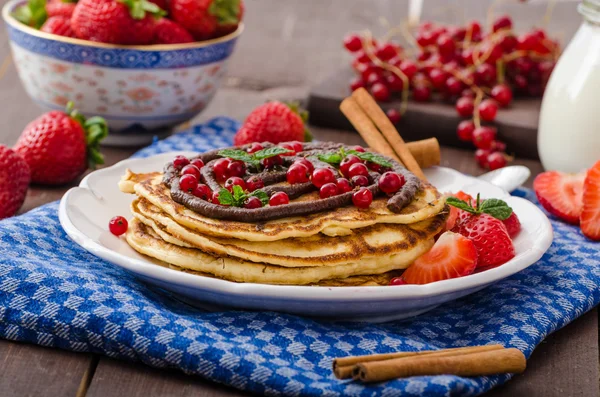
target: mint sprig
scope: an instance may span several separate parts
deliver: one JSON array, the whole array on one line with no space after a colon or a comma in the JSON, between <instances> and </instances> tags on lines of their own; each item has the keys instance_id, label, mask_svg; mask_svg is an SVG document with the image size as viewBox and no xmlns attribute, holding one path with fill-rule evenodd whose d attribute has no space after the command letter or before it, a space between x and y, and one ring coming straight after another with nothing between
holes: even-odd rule
<instances>
[{"instance_id":1,"label":"mint sprig","mask_svg":"<svg viewBox=\"0 0 600 397\"><path fill-rule=\"evenodd\" d=\"M479 215L485 213L500 220L504 220L510 217L513 211L511 207L504 201L499 199L488 199L481 201L478 193L475 205L475 207L468 203L455 197L447 197L446 203L457 208L475 215Z\"/></svg>"},{"instance_id":2,"label":"mint sprig","mask_svg":"<svg viewBox=\"0 0 600 397\"><path fill-rule=\"evenodd\" d=\"M382 156L372 152L360 152L353 150L346 151L343 147L337 152L329 152L321 154L317 156L320 160L329 164L336 165L340 164L343 159L348 155L354 155L363 161L374 163L380 165L384 167L391 167L394 165L392 163Z\"/></svg>"},{"instance_id":3,"label":"mint sprig","mask_svg":"<svg viewBox=\"0 0 600 397\"><path fill-rule=\"evenodd\" d=\"M243 207L246 201L250 197L256 197L260 200L263 205L267 205L269 201L269 197L266 192L259 189L247 194L240 186L236 185L233 188L233 193L228 190L224 188L219 191L218 198L220 203L228 206Z\"/></svg>"},{"instance_id":4,"label":"mint sprig","mask_svg":"<svg viewBox=\"0 0 600 397\"><path fill-rule=\"evenodd\" d=\"M218 152L218 155L224 157L249 163L255 166L259 165L261 160L268 158L274 157L280 155L290 153L292 150L276 146L261 150L251 154L245 151L237 149L225 149Z\"/></svg>"}]
</instances>

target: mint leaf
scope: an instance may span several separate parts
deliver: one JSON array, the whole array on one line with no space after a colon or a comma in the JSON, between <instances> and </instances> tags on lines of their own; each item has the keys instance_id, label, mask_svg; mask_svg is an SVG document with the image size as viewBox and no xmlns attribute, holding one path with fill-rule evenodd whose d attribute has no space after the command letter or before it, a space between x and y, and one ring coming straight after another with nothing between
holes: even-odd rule
<instances>
[{"instance_id":1,"label":"mint leaf","mask_svg":"<svg viewBox=\"0 0 600 397\"><path fill-rule=\"evenodd\" d=\"M219 191L218 196L219 201L222 205L226 205L230 206L234 204L234 198L230 192L226 189L224 188Z\"/></svg>"},{"instance_id":2,"label":"mint leaf","mask_svg":"<svg viewBox=\"0 0 600 397\"><path fill-rule=\"evenodd\" d=\"M233 188L233 195L234 201L238 202L242 201L242 202L246 199L246 195L242 187L238 185L234 185Z\"/></svg>"},{"instance_id":3,"label":"mint leaf","mask_svg":"<svg viewBox=\"0 0 600 397\"><path fill-rule=\"evenodd\" d=\"M357 156L361 160L366 161L380 165L384 167L392 167L393 165L392 163L382 156L371 152L360 152L352 150L347 153Z\"/></svg>"},{"instance_id":4,"label":"mint leaf","mask_svg":"<svg viewBox=\"0 0 600 397\"><path fill-rule=\"evenodd\" d=\"M263 205L267 205L269 202L269 196L263 191L259 189L252 192L249 196L253 196L259 198Z\"/></svg>"},{"instance_id":5,"label":"mint leaf","mask_svg":"<svg viewBox=\"0 0 600 397\"><path fill-rule=\"evenodd\" d=\"M449 197L446 199L446 203L459 209L463 210L472 214L478 214L477 210L467 203L466 202L455 197Z\"/></svg>"},{"instance_id":6,"label":"mint leaf","mask_svg":"<svg viewBox=\"0 0 600 397\"><path fill-rule=\"evenodd\" d=\"M479 210L500 220L504 220L510 217L513 211L511 207L507 203L502 200L498 199L485 199L481 204Z\"/></svg>"},{"instance_id":7,"label":"mint leaf","mask_svg":"<svg viewBox=\"0 0 600 397\"><path fill-rule=\"evenodd\" d=\"M328 153L320 154L316 157L320 160L329 164L333 164L336 165L341 163L342 159L343 158L341 154L336 152L337 153Z\"/></svg>"},{"instance_id":8,"label":"mint leaf","mask_svg":"<svg viewBox=\"0 0 600 397\"><path fill-rule=\"evenodd\" d=\"M288 149L280 147L270 147L272 148L263 149L254 153L253 153L252 157L256 160L262 160L268 158L277 156L283 154L291 153L292 151Z\"/></svg>"},{"instance_id":9,"label":"mint leaf","mask_svg":"<svg viewBox=\"0 0 600 397\"><path fill-rule=\"evenodd\" d=\"M226 157L234 160L238 160L246 162L253 162L254 160L252 156L248 153L242 150L230 149L223 149L225 150L220 150L218 153L219 156Z\"/></svg>"}]
</instances>

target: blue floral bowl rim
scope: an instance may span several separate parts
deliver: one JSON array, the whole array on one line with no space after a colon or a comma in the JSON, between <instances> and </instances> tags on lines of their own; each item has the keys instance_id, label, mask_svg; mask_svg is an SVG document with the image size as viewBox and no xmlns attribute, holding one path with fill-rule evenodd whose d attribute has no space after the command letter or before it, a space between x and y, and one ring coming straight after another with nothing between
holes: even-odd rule
<instances>
[{"instance_id":1,"label":"blue floral bowl rim","mask_svg":"<svg viewBox=\"0 0 600 397\"><path fill-rule=\"evenodd\" d=\"M144 51L172 51L190 49L197 49L214 45L232 40L240 36L244 29L244 24L240 23L237 29L233 32L227 35L214 39L192 43L159 45L143 45L139 46L131 45L119 45L102 43L56 35L40 31L24 24L17 20L11 15L13 10L19 5L25 2L24 0L12 0L5 4L2 10L2 16L4 21L9 25L14 28L30 35L44 39L76 45L87 47L110 49L120 49Z\"/></svg>"}]
</instances>

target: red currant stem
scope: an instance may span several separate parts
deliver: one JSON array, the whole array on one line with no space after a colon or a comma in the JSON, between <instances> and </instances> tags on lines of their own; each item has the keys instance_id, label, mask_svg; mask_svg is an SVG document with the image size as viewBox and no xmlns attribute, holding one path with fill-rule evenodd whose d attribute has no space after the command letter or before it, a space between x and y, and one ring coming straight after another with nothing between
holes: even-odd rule
<instances>
[{"instance_id":1,"label":"red currant stem","mask_svg":"<svg viewBox=\"0 0 600 397\"><path fill-rule=\"evenodd\" d=\"M503 84L505 80L505 70L504 63L502 59L500 59L496 61L496 65L497 79L498 84Z\"/></svg>"},{"instance_id":2,"label":"red currant stem","mask_svg":"<svg viewBox=\"0 0 600 397\"><path fill-rule=\"evenodd\" d=\"M490 31L492 31L494 18L494 9L504 1L502 0L493 0L488 9L486 14L487 16L487 21L486 23L489 28Z\"/></svg>"},{"instance_id":3,"label":"red currant stem","mask_svg":"<svg viewBox=\"0 0 600 397\"><path fill-rule=\"evenodd\" d=\"M481 127L481 123L479 111L479 106L483 98L484 94L482 90L478 89L475 100L474 101L474 108L473 121L474 123L476 128L480 128Z\"/></svg>"},{"instance_id":4,"label":"red currant stem","mask_svg":"<svg viewBox=\"0 0 600 397\"><path fill-rule=\"evenodd\" d=\"M403 82L402 99L401 103L400 112L402 115L406 112L407 108L409 92L409 85L410 83L408 77L397 67L379 59L373 52L372 39L371 32L367 30L361 38L363 47L367 55L371 60L374 64L397 75Z\"/></svg>"}]
</instances>

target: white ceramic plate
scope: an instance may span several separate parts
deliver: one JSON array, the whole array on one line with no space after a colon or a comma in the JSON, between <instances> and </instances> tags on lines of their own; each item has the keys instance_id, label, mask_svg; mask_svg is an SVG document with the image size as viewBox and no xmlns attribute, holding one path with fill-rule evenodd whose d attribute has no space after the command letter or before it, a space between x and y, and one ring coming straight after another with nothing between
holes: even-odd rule
<instances>
[{"instance_id":1,"label":"white ceramic plate","mask_svg":"<svg viewBox=\"0 0 600 397\"><path fill-rule=\"evenodd\" d=\"M139 173L161 170L164 164L179 153L168 153L148 158L125 160L111 167L94 172L87 176L78 187L69 190L62 199L59 212L60 221L67 234L78 244L91 253L131 272L144 281L173 292L187 302L200 307L216 310L227 308L276 311L339 320L366 321L386 321L413 316L429 310L440 304L465 296L524 269L537 261L549 247L553 238L552 228L548 219L536 206L524 199L512 197L498 187L447 168L437 167L426 170L427 177L441 192L453 192L463 190L471 194L481 193L482 197L503 198L514 210L522 222L522 231L514 242L517 256L502 266L487 271L456 279L446 280L425 285L407 285L395 287L328 287L282 286L232 282L180 272L153 263L130 248L123 238L117 238L108 231L108 222L115 215L130 216L129 205L134 196L120 193L117 183L127 168ZM193 153L180 153L189 156Z\"/></svg>"}]
</instances>

